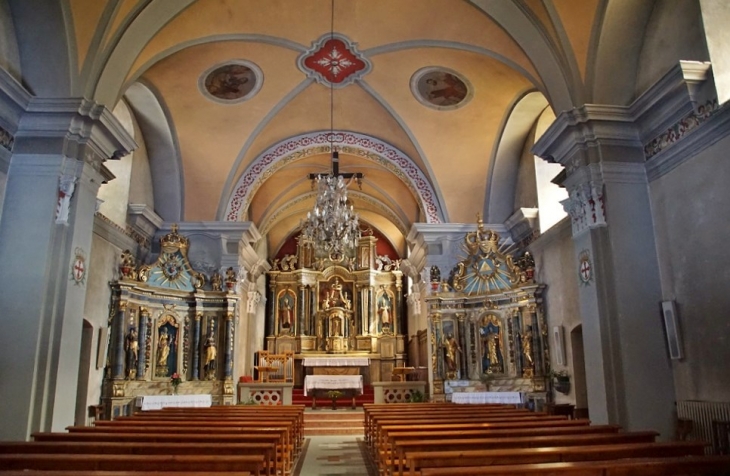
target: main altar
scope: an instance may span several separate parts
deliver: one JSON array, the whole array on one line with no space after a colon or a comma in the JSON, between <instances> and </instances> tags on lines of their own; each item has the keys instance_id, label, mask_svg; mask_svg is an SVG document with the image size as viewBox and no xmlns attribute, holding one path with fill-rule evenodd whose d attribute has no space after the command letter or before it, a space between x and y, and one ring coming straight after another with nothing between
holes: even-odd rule
<instances>
[{"instance_id":1,"label":"main altar","mask_svg":"<svg viewBox=\"0 0 730 476\"><path fill-rule=\"evenodd\" d=\"M302 385L306 374L325 375L342 374L363 375L366 385L372 382L391 379L394 368L403 366L406 358L405 353L403 321L402 274L397 257L377 254L378 237L366 232L351 255L317 256L312 243L297 237L296 252L274 259L268 275L268 289L266 329L266 350L277 354L294 353L294 380L296 385Z\"/></svg>"}]
</instances>

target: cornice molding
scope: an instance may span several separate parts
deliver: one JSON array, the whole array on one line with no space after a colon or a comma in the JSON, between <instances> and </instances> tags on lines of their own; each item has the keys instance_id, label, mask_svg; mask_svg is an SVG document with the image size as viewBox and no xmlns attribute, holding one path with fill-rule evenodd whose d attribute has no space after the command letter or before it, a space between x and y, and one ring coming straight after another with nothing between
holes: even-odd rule
<instances>
[{"instance_id":1,"label":"cornice molding","mask_svg":"<svg viewBox=\"0 0 730 476\"><path fill-rule=\"evenodd\" d=\"M0 68L0 125L13 135L17 129L20 119L27 108L32 96L19 82L4 69Z\"/></svg>"},{"instance_id":2,"label":"cornice molding","mask_svg":"<svg viewBox=\"0 0 730 476\"><path fill-rule=\"evenodd\" d=\"M119 159L138 147L136 142L117 119L104 105L82 98L31 98L26 111L21 118L16 136L16 144L23 153L33 153L39 143L39 139L63 141L63 152L70 156L78 157L81 146L87 146L103 160L112 159ZM73 143L73 147L68 146L69 142Z\"/></svg>"}]
</instances>

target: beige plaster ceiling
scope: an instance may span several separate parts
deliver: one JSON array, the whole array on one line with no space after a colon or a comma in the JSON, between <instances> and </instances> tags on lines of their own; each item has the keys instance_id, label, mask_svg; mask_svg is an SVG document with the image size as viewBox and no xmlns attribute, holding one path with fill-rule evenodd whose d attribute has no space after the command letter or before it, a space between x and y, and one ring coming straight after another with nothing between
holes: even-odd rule
<instances>
[{"instance_id":1,"label":"beige plaster ceiling","mask_svg":"<svg viewBox=\"0 0 730 476\"><path fill-rule=\"evenodd\" d=\"M332 0L201 0L181 2L168 21L162 21L130 62L124 89L139 80L152 90L167 116L176 141L185 192L183 218L187 221L222 220L242 175L269 149L294 137L335 129L377 139L393 148L421 172L439 207L442 221L471 222L484 205L496 143L500 140L504 122L515 102L531 90L547 90L537 66L538 59L529 57L524 41L477 6L486 2L455 0L334 0L334 31L352 41L371 63L373 68L353 83L332 92L334 116L330 114L330 88L314 81L296 66L299 55L330 30ZM249 220L265 231L271 255L292 234L313 203L309 173L329 170L329 151L312 150L275 168L252 190L250 199L236 219ZM352 150L341 154L341 171L363 171L362 191L353 186L353 202L365 220L385 234L401 253L405 253L404 235L412 224L429 220L412 185L373 153ZM591 31L599 0L524 0L521 8L550 50L563 52L578 77L585 75ZM117 2L71 0L79 65L84 63L97 36L100 49L117 47L144 8L132 0ZM202 92L199 80L210 68L241 59L258 66L264 83L255 95L244 102L224 103L211 99ZM443 111L426 106L416 99L410 88L414 73L429 66L457 72L470 86L470 98L460 107Z\"/></svg>"}]
</instances>

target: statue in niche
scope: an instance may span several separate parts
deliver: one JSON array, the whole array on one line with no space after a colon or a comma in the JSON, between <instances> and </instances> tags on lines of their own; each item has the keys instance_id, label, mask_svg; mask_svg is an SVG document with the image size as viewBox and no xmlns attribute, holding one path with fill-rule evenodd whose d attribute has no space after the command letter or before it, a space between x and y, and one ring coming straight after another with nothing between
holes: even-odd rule
<instances>
[{"instance_id":1,"label":"statue in niche","mask_svg":"<svg viewBox=\"0 0 730 476\"><path fill-rule=\"evenodd\" d=\"M390 329L392 322L392 305L389 294L386 290L385 286L381 286L381 293L379 298L377 302L377 312L379 316L383 329Z\"/></svg>"},{"instance_id":2,"label":"statue in niche","mask_svg":"<svg viewBox=\"0 0 730 476\"><path fill-rule=\"evenodd\" d=\"M136 377L138 358L139 346L137 329L135 327L131 327L125 338L125 343L126 369L127 379L131 380Z\"/></svg>"},{"instance_id":3,"label":"statue in niche","mask_svg":"<svg viewBox=\"0 0 730 476\"><path fill-rule=\"evenodd\" d=\"M291 294L287 291L282 294L280 298L278 303L279 307L279 317L280 327L285 330L289 330L291 328L293 321L293 314L294 300Z\"/></svg>"},{"instance_id":4,"label":"statue in niche","mask_svg":"<svg viewBox=\"0 0 730 476\"><path fill-rule=\"evenodd\" d=\"M532 331L531 326L527 326L526 330L522 333L520 338L521 342L523 359L523 376L528 377L532 376L534 369L534 361L532 349Z\"/></svg>"},{"instance_id":5,"label":"statue in niche","mask_svg":"<svg viewBox=\"0 0 730 476\"><path fill-rule=\"evenodd\" d=\"M337 277L334 281L329 287L329 291L325 291L324 297L321 302L321 308L325 310L334 307L343 307L350 310L351 303L346 292L343 292L343 286Z\"/></svg>"},{"instance_id":6,"label":"statue in niche","mask_svg":"<svg viewBox=\"0 0 730 476\"><path fill-rule=\"evenodd\" d=\"M206 378L209 380L213 380L215 376L217 352L213 327L211 325L211 330L206 340L204 348L205 350L205 358L204 367Z\"/></svg>"},{"instance_id":7,"label":"statue in niche","mask_svg":"<svg viewBox=\"0 0 730 476\"><path fill-rule=\"evenodd\" d=\"M174 371L176 360L174 354L176 330L169 322L158 327L158 338L156 358L156 371L155 375L159 377L168 377L171 373L171 369Z\"/></svg>"},{"instance_id":8,"label":"statue in niche","mask_svg":"<svg viewBox=\"0 0 730 476\"><path fill-rule=\"evenodd\" d=\"M504 373L504 365L501 340L502 335L501 330L500 323L497 317L493 315L483 316L479 330L482 347L482 372L486 374L500 373Z\"/></svg>"},{"instance_id":9,"label":"statue in niche","mask_svg":"<svg viewBox=\"0 0 730 476\"><path fill-rule=\"evenodd\" d=\"M461 349L453 334L449 332L445 337L443 345L446 365L449 374L449 378L456 378L455 374L458 368L457 357L461 350Z\"/></svg>"}]
</instances>

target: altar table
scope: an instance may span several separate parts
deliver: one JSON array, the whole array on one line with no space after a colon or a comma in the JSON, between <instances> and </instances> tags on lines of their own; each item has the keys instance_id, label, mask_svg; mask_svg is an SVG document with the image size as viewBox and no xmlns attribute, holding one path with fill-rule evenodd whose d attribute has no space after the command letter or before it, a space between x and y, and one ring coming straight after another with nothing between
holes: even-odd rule
<instances>
[{"instance_id":1,"label":"altar table","mask_svg":"<svg viewBox=\"0 0 730 476\"><path fill-rule=\"evenodd\" d=\"M312 408L316 410L316 394L325 391L332 391L337 390L352 397L352 408L355 409L355 397L362 394L363 390L363 379L362 375L309 375L305 376L304 387L304 397L311 393L313 400Z\"/></svg>"},{"instance_id":2,"label":"altar table","mask_svg":"<svg viewBox=\"0 0 730 476\"><path fill-rule=\"evenodd\" d=\"M522 404L522 397L520 392L453 392L451 402L459 404L478 404L491 403L514 404Z\"/></svg>"},{"instance_id":3,"label":"altar table","mask_svg":"<svg viewBox=\"0 0 730 476\"><path fill-rule=\"evenodd\" d=\"M325 357L313 358L304 358L302 365L305 367L319 367L323 366L342 367L364 367L368 366L370 362L369 358L363 357Z\"/></svg>"},{"instance_id":4,"label":"altar table","mask_svg":"<svg viewBox=\"0 0 730 476\"><path fill-rule=\"evenodd\" d=\"M212 404L212 396L209 394L195 394L193 395L158 395L137 397L137 406L141 407L142 411L153 410L158 410L167 407L210 407Z\"/></svg>"}]
</instances>

